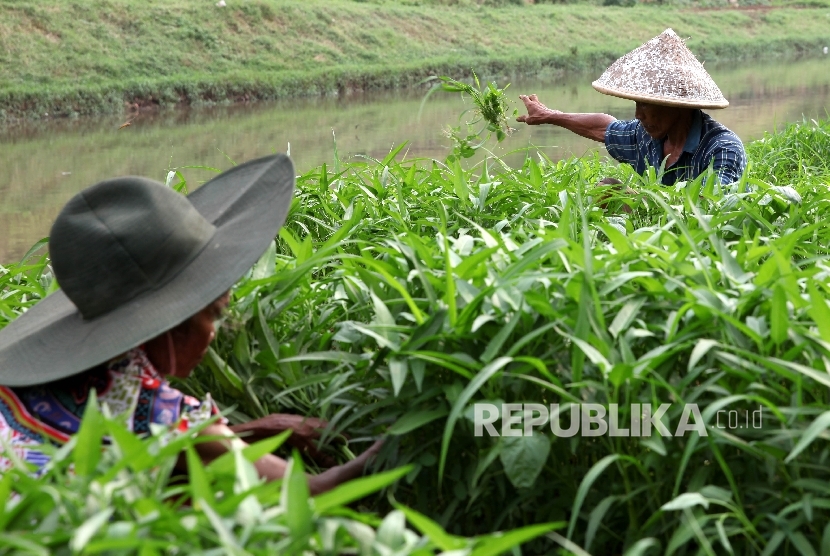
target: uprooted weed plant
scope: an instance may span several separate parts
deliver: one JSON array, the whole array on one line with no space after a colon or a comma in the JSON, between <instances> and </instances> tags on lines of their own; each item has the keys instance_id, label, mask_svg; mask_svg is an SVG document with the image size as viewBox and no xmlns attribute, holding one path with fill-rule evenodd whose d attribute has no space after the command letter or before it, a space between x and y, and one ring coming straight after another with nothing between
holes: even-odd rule
<instances>
[{"instance_id":1,"label":"uprooted weed plant","mask_svg":"<svg viewBox=\"0 0 830 556\"><path fill-rule=\"evenodd\" d=\"M538 523L567 522L563 529L529 545L528 553L548 552L557 542L580 554L821 554L830 552L830 448L827 444L830 328L827 207L830 202L830 123L797 124L748 146L751 166L743 183L721 191L711 176L664 188L652 170L643 176L592 157L556 162L530 155L521 168L509 168L494 157L468 168L459 161L401 161L401 148L380 161L339 163L337 173L324 166L301 176L288 219L275 244L234 290L230 316L201 369L183 386L198 394L210 390L238 421L276 411L314 415L331 421L331 435L346 431L358 447L361 438L387 431L391 435L380 457L385 468L412 467L385 495L364 500L365 507L386 513L394 501L430 517L451 533L470 535ZM651 436L555 436L547 423L530 436L474 435L474 403L560 404L559 426L569 428L572 403L618 404L620 428L629 428L631 405L670 406L661 420L672 435L683 418L684 404L697 404L707 434L663 437L655 424ZM7 272L2 314L12 312L23 291ZM593 186L603 177L615 175L637 192L635 196Z\"/></svg>"}]
</instances>

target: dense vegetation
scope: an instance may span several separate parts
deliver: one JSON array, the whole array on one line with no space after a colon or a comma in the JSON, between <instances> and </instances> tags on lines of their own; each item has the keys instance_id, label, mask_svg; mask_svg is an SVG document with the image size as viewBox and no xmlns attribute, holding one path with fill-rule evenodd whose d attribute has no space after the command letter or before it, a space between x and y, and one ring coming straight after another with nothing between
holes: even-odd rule
<instances>
[{"instance_id":1,"label":"dense vegetation","mask_svg":"<svg viewBox=\"0 0 830 556\"><path fill-rule=\"evenodd\" d=\"M122 111L126 105L130 107L253 100L302 95L343 94L355 90L413 85L436 73L465 77L473 66L485 73L530 74L546 70L599 68L670 26L689 41L691 49L705 61L816 52L826 45L827 0L813 0L815 9L733 10L699 11L700 2L626 8L588 4L564 5L504 2L502 6L470 1L357 2L350 0L228 0L222 9L214 1L174 0L151 2L136 0L0 0L0 120Z\"/></svg>"},{"instance_id":2,"label":"dense vegetation","mask_svg":"<svg viewBox=\"0 0 830 556\"><path fill-rule=\"evenodd\" d=\"M362 509L385 514L400 503L412 526L447 551L456 543L413 512L425 515L452 534L470 536L542 523L562 528L528 546L528 553L551 551L557 542L577 554L825 554L830 548L830 468L828 464L830 327L827 207L830 200L830 123L804 122L748 145L751 164L744 182L721 192L711 176L666 189L651 172L644 177L597 159L571 159L555 163L535 154L515 169L491 157L469 168L459 160L400 162L398 148L381 161L323 166L301 176L288 221L272 248L234 290L231 314L202 368L183 387L197 394L210 390L238 421L276 411L313 415L330 420L332 435L347 431L357 452L367 436L389 432L380 465L404 475L379 496L364 499ZM155 538L163 548L178 530L166 521L196 526L203 546L250 538L263 543L263 531L290 532L269 542L293 542L277 487L253 486L227 468L176 487L161 468L145 479L148 457L131 466L107 463L112 453L96 463L107 472L96 483L79 473L91 496L117 496L115 522L99 502L90 508L58 487L67 481L64 464L46 478L49 488L15 474L32 513L11 512L20 519L2 521L5 538L34 543L29 518L49 515L48 528L92 519L88 541L102 547L123 528L126 538ZM561 403L564 429L570 403L619 404L621 426L629 422L629 404L672 404L663 421L673 434L685 403L697 403L709 435L557 438L544 427L528 437L475 437L472 424L473 402ZM0 318L9 320L53 286L47 265L35 256L2 272ZM175 513L177 493L215 501L220 518ZM320 511L302 525L315 543L325 538L330 515ZM621 178L634 191L601 190L593 184L606 175ZM248 500L246 487L257 497L235 513L215 492L235 492L234 501ZM761 415L759 426L724 429L725 411L737 411L742 425ZM144 511L124 489L128 482L155 505ZM399 539L419 540L395 520ZM153 450L130 439L125 446L115 450ZM348 511L343 519L376 521ZM145 526L141 516L154 511L156 520ZM251 522L251 507L268 517ZM357 543L345 524L343 542Z\"/></svg>"}]
</instances>

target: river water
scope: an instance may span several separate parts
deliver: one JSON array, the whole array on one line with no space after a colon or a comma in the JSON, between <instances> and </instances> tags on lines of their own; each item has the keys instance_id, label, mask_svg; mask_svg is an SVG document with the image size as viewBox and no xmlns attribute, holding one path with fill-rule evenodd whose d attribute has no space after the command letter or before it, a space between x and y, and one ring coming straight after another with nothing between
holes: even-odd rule
<instances>
[{"instance_id":1,"label":"river water","mask_svg":"<svg viewBox=\"0 0 830 556\"><path fill-rule=\"evenodd\" d=\"M223 170L238 162L288 149L300 174L321 164L334 162L335 150L343 161L360 155L381 158L394 146L408 140L405 157L446 157L449 141L441 132L446 125L459 125L459 114L468 107L457 94L436 92L422 105L424 89L358 94L341 97L298 99L259 104L177 110L106 117L39 122L0 129L0 262L16 261L35 241L45 236L60 207L76 192L102 179L123 175L143 175L163 181L169 169L180 169L192 187L215 175L205 167ZM827 118L830 111L830 55L807 59L708 67L731 107L709 112L747 142L788 123L813 118ZM508 92L521 109L517 95L535 93L547 106L570 112L604 112L621 119L633 118L634 103L596 93L589 84L599 75L592 73L513 80ZM516 123L517 131L495 150L498 155L532 146L554 159L596 151L605 155L602 145L550 126L531 127ZM520 154L507 158L521 161ZM509 81L498 79L500 87Z\"/></svg>"}]
</instances>

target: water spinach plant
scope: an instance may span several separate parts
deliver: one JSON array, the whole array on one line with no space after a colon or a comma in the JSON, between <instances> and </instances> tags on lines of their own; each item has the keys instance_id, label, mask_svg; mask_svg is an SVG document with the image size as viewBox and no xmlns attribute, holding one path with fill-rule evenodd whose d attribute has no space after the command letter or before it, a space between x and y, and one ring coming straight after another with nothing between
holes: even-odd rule
<instances>
[{"instance_id":1,"label":"water spinach plant","mask_svg":"<svg viewBox=\"0 0 830 556\"><path fill-rule=\"evenodd\" d=\"M508 123L508 98L505 91L510 85L500 88L494 81L482 88L477 74L473 71L473 85L444 76L430 78L426 81L437 80L438 82L424 97L421 107L436 90L461 94L462 98L469 99L473 106L460 114L459 119L462 123L458 126L446 126L445 135L453 141L452 152L446 159L451 163L458 159L473 157L478 149L484 146L494 132L499 143L515 131ZM472 120L464 120L470 111L472 115ZM518 113L514 108L513 117Z\"/></svg>"},{"instance_id":2,"label":"water spinach plant","mask_svg":"<svg viewBox=\"0 0 830 556\"><path fill-rule=\"evenodd\" d=\"M288 221L270 250L234 290L230 317L201 368L183 387L196 394L211 391L235 421L283 410L322 417L330 421L331 435L347 432L354 442L385 431L389 436L379 465L407 471L381 495L363 500L361 508L384 514L406 506L453 535L466 537L547 523L547 533L525 545L525 553L616 554L819 554L830 552L830 403L830 324L827 208L830 196L830 124L804 122L748 145L751 164L743 183L722 190L711 175L672 187L662 187L654 170L642 176L593 156L554 162L536 153L515 169L492 157L467 168L459 161L399 160L403 145L381 160L344 164L334 173L324 166L300 176ZM568 429L572 406L590 403L618 411L620 428L629 426L633 404L654 408L669 404L660 421L671 434L663 437L654 425L651 436L561 436L545 422L530 436L499 436L475 435L475 403L559 404L558 425ZM673 436L689 404L697 404L703 428ZM23 301L26 270L5 281L4 298ZM621 179L636 195L595 187L607 175ZM417 530L422 521L406 516Z\"/></svg>"},{"instance_id":3,"label":"water spinach plant","mask_svg":"<svg viewBox=\"0 0 830 556\"><path fill-rule=\"evenodd\" d=\"M0 554L62 555L77 554L129 554L152 555L173 554L292 555L389 554L425 556L452 549L468 555L495 555L494 541L507 549L564 524L542 524L503 535L466 539L449 535L427 517L400 505L382 519L349 509L349 505L393 483L411 470L407 466L356 480L311 498L300 456L293 454L283 481L268 484L258 479L252 460L279 447L287 437L285 433L239 450L239 446L205 466L196 454L194 435L172 436L165 427L157 427L149 437L138 440L120 419L106 415L93 400L87 405L81 429L65 446L51 449L52 459L38 478L19 460L0 480ZM180 453L186 454L189 477L175 475L174 466ZM425 531L424 536L405 526L407 519Z\"/></svg>"}]
</instances>

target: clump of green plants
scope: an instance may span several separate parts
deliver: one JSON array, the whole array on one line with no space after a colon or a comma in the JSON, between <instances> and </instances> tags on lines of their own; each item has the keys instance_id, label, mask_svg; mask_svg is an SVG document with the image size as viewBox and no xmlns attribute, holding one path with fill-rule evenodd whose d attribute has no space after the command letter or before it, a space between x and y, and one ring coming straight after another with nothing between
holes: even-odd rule
<instances>
[{"instance_id":1,"label":"clump of green plants","mask_svg":"<svg viewBox=\"0 0 830 556\"><path fill-rule=\"evenodd\" d=\"M548 524L479 539L466 539L449 535L430 519L400 504L382 519L369 513L353 511L347 506L390 485L412 470L406 467L358 479L311 498L300 457L295 453L281 482L267 483L259 479L251 461L278 448L289 435L285 433L244 448L237 447L205 466L195 451L195 434L173 435L164 427L157 427L150 436L139 440L119 418L102 413L94 399L86 407L81 429L63 448L46 447L52 458L38 477L29 466L11 455L14 466L0 477L0 554L60 555L65 554L262 554L370 554L431 555L439 551L457 550L475 556L494 555L558 527ZM174 467L180 453L186 454L189 477L175 476ZM422 536L406 526L407 520L423 532Z\"/></svg>"},{"instance_id":2,"label":"clump of green plants","mask_svg":"<svg viewBox=\"0 0 830 556\"><path fill-rule=\"evenodd\" d=\"M461 113L459 120L463 122L460 126L446 126L445 135L453 141L453 153L447 158L451 161L474 156L477 150L484 146L494 132L498 143L502 141L515 131L508 123L508 101L505 91L510 84L500 89L494 81L482 88L477 74L473 72L473 85L444 76L433 78L439 81L424 97L424 103L434 91L439 90L454 93L460 93L465 100L469 99L473 106ZM473 119L464 120L470 112ZM514 108L513 117L518 113Z\"/></svg>"},{"instance_id":3,"label":"clump of green plants","mask_svg":"<svg viewBox=\"0 0 830 556\"><path fill-rule=\"evenodd\" d=\"M752 169L735 190L719 191L712 174L672 187L662 186L654 169L642 176L592 157L554 162L539 154L515 169L491 157L469 169L435 160L396 162L397 148L382 160L348 164L335 175L321 167L299 177L296 203L271 252L235 290L232 323L221 333L215 352L228 367L206 365L190 385L196 393L216 390L239 419L278 410L325 417L332 433L388 430L391 438L384 456L387 466L413 465L412 471L391 490L394 499L424 513L456 535L565 520L563 541L592 554L820 553L830 545L830 514L822 501L828 494L830 448L824 438L830 419L828 396L830 231L826 224L830 176L820 168L827 144L804 139L828 131L827 122L805 130L795 125L764 142L802 152L806 165L778 165L773 181L750 146ZM558 404L564 429L573 404L595 403L616 410L623 428L631 421L632 404L659 409L670 436L556 436L548 417L531 436L505 436L475 435L475 403ZM631 214L603 212L594 183L611 173L639 193ZM675 436L687 404L697 404L702 429ZM528 549L533 553L550 551L551 536ZM376 498L374 508L383 512L388 502Z\"/></svg>"},{"instance_id":4,"label":"clump of green plants","mask_svg":"<svg viewBox=\"0 0 830 556\"><path fill-rule=\"evenodd\" d=\"M287 223L259 263L234 287L229 319L204 363L183 387L198 395L211 391L236 422L278 411L322 417L329 422L328 435L390 435L378 463L392 472L403 467L407 472L383 494L363 499L363 508L384 516L403 504L453 535L464 537L538 525L549 531L526 546L526 553L625 554L821 554L830 551L829 389L830 333L830 229L829 122L793 125L748 146L750 167L742 183L722 191L712 174L665 188L654 168L641 175L591 156L553 162L539 152L516 169L491 156L467 169L456 161L397 161L402 145L383 159L349 163L332 172L324 166L301 175ZM635 404L661 412L648 436L560 435L551 426L569 427L571 410L589 402L616 413L618 426L629 429ZM550 411L532 427L533 435L508 436L496 421L496 435L475 433L476 403L503 409L502 404L538 404ZM604 212L597 180L612 174L638 193L630 214ZM12 269L18 278L6 282L15 296L37 275ZM683 415L695 403L701 419ZM697 427L677 436L681 421Z\"/></svg>"}]
</instances>

